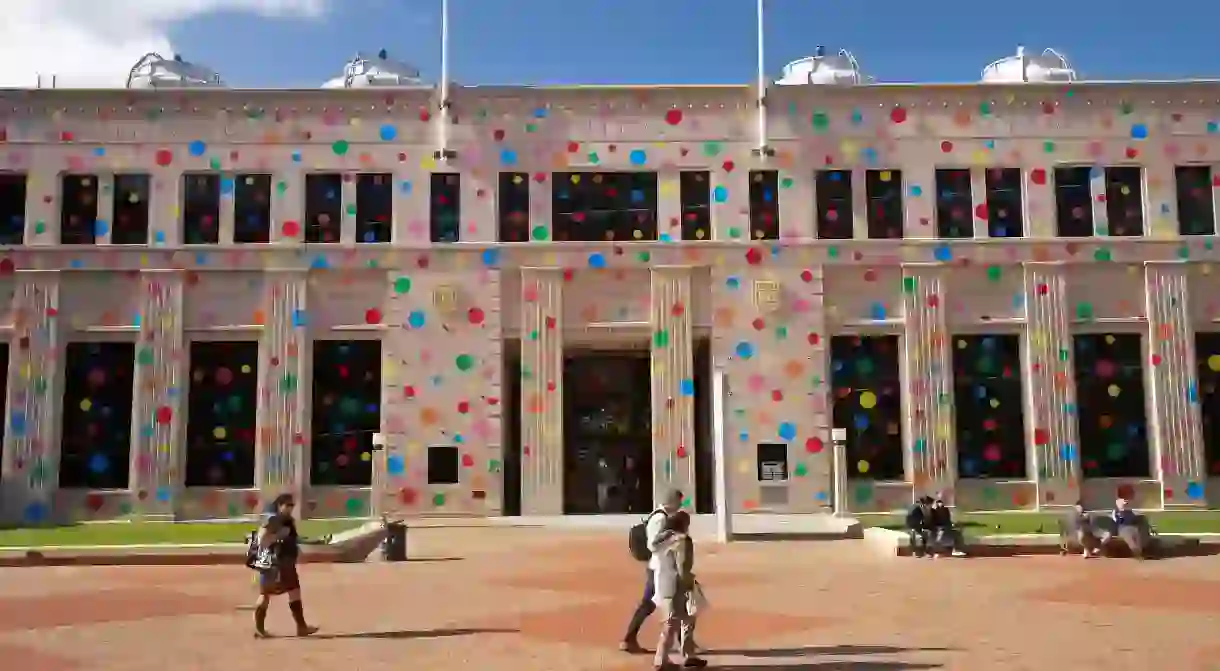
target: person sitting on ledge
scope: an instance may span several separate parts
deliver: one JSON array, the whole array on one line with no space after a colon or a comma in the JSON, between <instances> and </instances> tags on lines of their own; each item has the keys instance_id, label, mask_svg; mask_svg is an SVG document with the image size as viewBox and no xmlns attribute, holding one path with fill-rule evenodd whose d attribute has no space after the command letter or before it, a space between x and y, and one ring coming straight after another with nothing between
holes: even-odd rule
<instances>
[{"instance_id":1,"label":"person sitting on ledge","mask_svg":"<svg viewBox=\"0 0 1220 671\"><path fill-rule=\"evenodd\" d=\"M1124 498L1118 498L1115 503L1115 507L1111 514L1112 529L1103 530L1100 546L1104 549L1109 541L1116 536L1127 544L1134 558L1141 560L1145 558L1146 522L1138 513L1131 509L1129 501Z\"/></svg>"},{"instance_id":2,"label":"person sitting on ledge","mask_svg":"<svg viewBox=\"0 0 1220 671\"><path fill-rule=\"evenodd\" d=\"M1099 545L1091 516L1086 511L1082 501L1078 501L1069 511L1065 518L1062 529L1064 546L1063 550L1065 554L1071 550L1073 545L1079 545L1081 549L1081 556L1085 558L1095 557L1100 551Z\"/></svg>"},{"instance_id":3,"label":"person sitting on ledge","mask_svg":"<svg viewBox=\"0 0 1220 671\"><path fill-rule=\"evenodd\" d=\"M933 500L930 496L922 496L907 513L905 524L908 532L910 549L913 557L922 557L927 554L932 531L931 507Z\"/></svg>"},{"instance_id":4,"label":"person sitting on ledge","mask_svg":"<svg viewBox=\"0 0 1220 671\"><path fill-rule=\"evenodd\" d=\"M933 557L939 556L937 550L948 547L953 557L964 557L965 553L962 549L964 542L961 532L953 524L951 510L947 507L942 499L938 498L933 503L930 514L932 533L932 541L931 545Z\"/></svg>"}]
</instances>

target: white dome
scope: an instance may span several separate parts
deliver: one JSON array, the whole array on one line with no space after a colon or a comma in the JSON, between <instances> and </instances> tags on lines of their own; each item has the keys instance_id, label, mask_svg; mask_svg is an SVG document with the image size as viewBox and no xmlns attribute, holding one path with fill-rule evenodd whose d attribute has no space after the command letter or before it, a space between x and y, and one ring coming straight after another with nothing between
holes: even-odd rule
<instances>
[{"instance_id":1,"label":"white dome","mask_svg":"<svg viewBox=\"0 0 1220 671\"><path fill-rule=\"evenodd\" d=\"M837 55L827 56L824 47L818 46L814 56L791 62L784 67L782 77L775 82L779 85L849 85L864 83L869 79L860 72L858 63L852 54L845 50L840 50Z\"/></svg>"},{"instance_id":2,"label":"white dome","mask_svg":"<svg viewBox=\"0 0 1220 671\"><path fill-rule=\"evenodd\" d=\"M222 87L223 83L216 72L208 68L186 62L176 55L171 59L166 59L155 53L148 53L130 70L127 82L127 88L171 88L194 87Z\"/></svg>"},{"instance_id":3,"label":"white dome","mask_svg":"<svg viewBox=\"0 0 1220 671\"><path fill-rule=\"evenodd\" d=\"M1053 82L1069 82L1077 80L1077 74L1065 56L1050 48L1044 50L1041 55L1031 56L1026 54L1024 47L1018 46L1016 55L998 60L987 66L982 72L982 81L986 83Z\"/></svg>"},{"instance_id":4,"label":"white dome","mask_svg":"<svg viewBox=\"0 0 1220 671\"><path fill-rule=\"evenodd\" d=\"M382 49L376 57L370 58L359 54L345 66L343 74L324 83L321 88L402 87L423 85L419 71L408 64L389 59L386 51Z\"/></svg>"}]
</instances>

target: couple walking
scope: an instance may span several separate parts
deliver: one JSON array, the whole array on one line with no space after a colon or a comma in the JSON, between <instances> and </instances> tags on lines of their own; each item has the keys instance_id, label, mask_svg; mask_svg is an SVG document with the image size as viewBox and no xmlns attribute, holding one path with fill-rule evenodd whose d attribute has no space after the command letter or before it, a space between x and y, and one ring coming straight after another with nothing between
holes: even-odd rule
<instances>
[{"instance_id":1,"label":"couple walking","mask_svg":"<svg viewBox=\"0 0 1220 671\"><path fill-rule=\"evenodd\" d=\"M689 531L690 515L680 509L683 499L682 491L674 490L669 493L661 506L651 512L643 524L633 527L630 538L630 548L636 560L649 562L643 596L632 617L620 649L632 653L646 652L638 643L638 633L644 622L659 606L664 620L654 659L654 668L659 671L675 668L669 658L677 641L683 658L682 668L704 668L708 661L695 656L696 646L693 637L697 614L704 600L693 571L694 547Z\"/></svg>"}]
</instances>

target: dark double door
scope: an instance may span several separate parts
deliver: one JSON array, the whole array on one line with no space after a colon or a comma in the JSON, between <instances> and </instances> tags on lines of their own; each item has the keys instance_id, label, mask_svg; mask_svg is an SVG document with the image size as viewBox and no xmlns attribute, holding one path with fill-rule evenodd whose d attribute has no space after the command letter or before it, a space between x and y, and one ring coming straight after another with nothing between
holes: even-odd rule
<instances>
[{"instance_id":1,"label":"dark double door","mask_svg":"<svg viewBox=\"0 0 1220 671\"><path fill-rule=\"evenodd\" d=\"M569 352L564 358L564 441L565 445L564 514L644 513L652 506L652 487L650 359L648 351L582 350Z\"/></svg>"}]
</instances>

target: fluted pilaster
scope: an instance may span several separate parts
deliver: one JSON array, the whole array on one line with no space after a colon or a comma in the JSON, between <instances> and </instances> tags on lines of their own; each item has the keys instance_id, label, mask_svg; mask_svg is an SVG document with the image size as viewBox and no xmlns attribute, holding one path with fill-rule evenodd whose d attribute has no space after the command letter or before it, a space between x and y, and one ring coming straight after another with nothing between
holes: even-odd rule
<instances>
[{"instance_id":1,"label":"fluted pilaster","mask_svg":"<svg viewBox=\"0 0 1220 671\"><path fill-rule=\"evenodd\" d=\"M1067 308L1067 290L1063 267L1053 263L1031 263L1026 265L1027 347L1028 358L1026 391L1034 445L1031 454L1031 472L1036 474L1039 492L1039 504L1065 505L1075 501L1079 494L1080 460L1077 419L1075 414L1076 398L1071 336Z\"/></svg>"},{"instance_id":2,"label":"fluted pilaster","mask_svg":"<svg viewBox=\"0 0 1220 671\"><path fill-rule=\"evenodd\" d=\"M651 271L651 387L653 478L654 500L661 500L667 490L677 488L684 492L692 503L695 499L694 382L692 340L690 271L685 268L659 267Z\"/></svg>"},{"instance_id":3,"label":"fluted pilaster","mask_svg":"<svg viewBox=\"0 0 1220 671\"><path fill-rule=\"evenodd\" d=\"M564 351L562 329L563 282L561 270L555 269L527 268L522 271L521 323L523 336L521 350L522 430L521 501L523 514L560 514L563 509L564 444L563 439L563 377Z\"/></svg>"},{"instance_id":4,"label":"fluted pilaster","mask_svg":"<svg viewBox=\"0 0 1220 671\"><path fill-rule=\"evenodd\" d=\"M1194 341L1189 304L1189 266L1179 263L1159 263L1146 265L1145 284L1149 314L1149 346L1154 463L1153 472L1160 475L1166 505L1206 505L1205 490L1207 471L1202 432Z\"/></svg>"},{"instance_id":5,"label":"fluted pilaster","mask_svg":"<svg viewBox=\"0 0 1220 671\"><path fill-rule=\"evenodd\" d=\"M136 350L135 386L139 392L134 395L136 425L131 462L132 507L136 514L166 516L173 515L176 495L181 487L184 460L182 434L185 410L180 404L183 375L183 326L181 320L183 297L183 277L178 271L143 272L141 290L140 325Z\"/></svg>"},{"instance_id":6,"label":"fluted pilaster","mask_svg":"<svg viewBox=\"0 0 1220 671\"><path fill-rule=\"evenodd\" d=\"M59 275L52 271L19 271L13 302L14 328L11 340L6 423L3 445L2 491L4 504L0 516L28 525L51 521L53 497L58 484L59 447L56 414L60 346L58 317Z\"/></svg>"},{"instance_id":7,"label":"fluted pilaster","mask_svg":"<svg viewBox=\"0 0 1220 671\"><path fill-rule=\"evenodd\" d=\"M289 492L299 495L306 482L308 458L304 419L307 409L304 399L309 354L306 321L307 278L304 273L292 271L273 271L265 284L264 313L266 317L265 330L260 344L258 440L256 456L256 483L265 498L270 499L280 493Z\"/></svg>"},{"instance_id":8,"label":"fluted pilaster","mask_svg":"<svg viewBox=\"0 0 1220 671\"><path fill-rule=\"evenodd\" d=\"M941 492L948 496L956 480L956 455L952 398L952 365L947 345L945 303L944 268L915 266L904 268L903 295L905 313L906 399L906 415L910 425L907 464L907 477L913 484L917 495Z\"/></svg>"}]
</instances>

